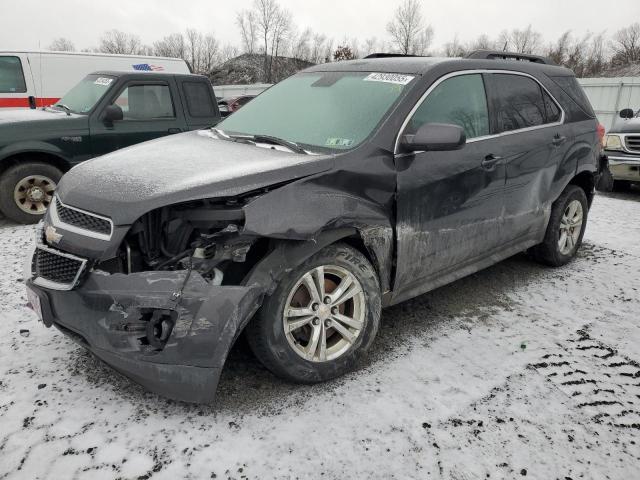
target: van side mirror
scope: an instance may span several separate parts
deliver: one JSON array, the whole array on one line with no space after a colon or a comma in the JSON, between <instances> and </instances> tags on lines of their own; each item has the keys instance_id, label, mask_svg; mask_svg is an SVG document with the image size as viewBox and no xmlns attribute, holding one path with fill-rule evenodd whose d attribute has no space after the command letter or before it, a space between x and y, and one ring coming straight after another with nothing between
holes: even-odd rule
<instances>
[{"instance_id":1,"label":"van side mirror","mask_svg":"<svg viewBox=\"0 0 640 480\"><path fill-rule=\"evenodd\" d=\"M466 136L463 129L459 125L435 123L426 123L421 126L414 135L404 135L402 141L402 147L407 151L442 151L457 150L463 147L466 142Z\"/></svg>"},{"instance_id":2,"label":"van side mirror","mask_svg":"<svg viewBox=\"0 0 640 480\"><path fill-rule=\"evenodd\" d=\"M113 104L106 107L104 111L103 117L103 121L105 125L112 126L114 121L118 121L123 120L124 116L123 111L118 105Z\"/></svg>"},{"instance_id":3,"label":"van side mirror","mask_svg":"<svg viewBox=\"0 0 640 480\"><path fill-rule=\"evenodd\" d=\"M634 115L635 115L633 110L629 108L625 108L627 109L623 109L619 112L619 116L623 119L629 119L634 117Z\"/></svg>"}]
</instances>

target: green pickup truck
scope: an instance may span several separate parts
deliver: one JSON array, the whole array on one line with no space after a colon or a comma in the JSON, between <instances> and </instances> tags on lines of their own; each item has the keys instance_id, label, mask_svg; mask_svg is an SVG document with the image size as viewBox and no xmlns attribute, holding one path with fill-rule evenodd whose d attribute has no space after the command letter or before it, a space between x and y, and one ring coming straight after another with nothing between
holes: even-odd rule
<instances>
[{"instance_id":1,"label":"green pickup truck","mask_svg":"<svg viewBox=\"0 0 640 480\"><path fill-rule=\"evenodd\" d=\"M37 223L46 211L58 182L64 172L81 162L137 143L175 133L209 127L219 123L220 115L212 86L206 77L197 75L152 73L129 73L105 71L92 73L86 77L54 105L42 109L6 110L0 111L0 211L9 218L21 223Z\"/></svg>"}]
</instances>

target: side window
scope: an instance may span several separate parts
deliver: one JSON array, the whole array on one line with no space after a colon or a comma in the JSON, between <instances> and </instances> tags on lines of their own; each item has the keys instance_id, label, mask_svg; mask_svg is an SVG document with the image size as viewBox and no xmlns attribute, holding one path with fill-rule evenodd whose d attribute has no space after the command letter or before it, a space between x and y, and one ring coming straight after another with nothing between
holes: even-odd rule
<instances>
[{"instance_id":1,"label":"side window","mask_svg":"<svg viewBox=\"0 0 640 480\"><path fill-rule=\"evenodd\" d=\"M27 91L21 62L19 57L13 56L0 56L0 93L23 93Z\"/></svg>"},{"instance_id":2,"label":"side window","mask_svg":"<svg viewBox=\"0 0 640 480\"><path fill-rule=\"evenodd\" d=\"M137 84L126 87L114 102L117 105L123 110L124 120L143 120L172 118L176 117L169 87L167 85L155 84Z\"/></svg>"},{"instance_id":3,"label":"side window","mask_svg":"<svg viewBox=\"0 0 640 480\"><path fill-rule=\"evenodd\" d=\"M493 74L492 79L497 98L494 105L498 132L503 132L541 125L545 124L546 110L540 85L532 79L524 76L507 74Z\"/></svg>"},{"instance_id":4,"label":"side window","mask_svg":"<svg viewBox=\"0 0 640 480\"><path fill-rule=\"evenodd\" d=\"M204 82L184 82L182 85L184 95L186 99L187 107L190 117L209 117L216 116L216 114L211 95L210 88Z\"/></svg>"},{"instance_id":5,"label":"side window","mask_svg":"<svg viewBox=\"0 0 640 480\"><path fill-rule=\"evenodd\" d=\"M546 91L543 91L543 95L545 104L546 116L547 123L554 123L560 121L562 116L561 111L555 102Z\"/></svg>"},{"instance_id":6,"label":"side window","mask_svg":"<svg viewBox=\"0 0 640 480\"><path fill-rule=\"evenodd\" d=\"M468 139L483 136L489 134L489 121L486 95L483 80L481 74L467 74L453 77L443 81L428 95L412 116L405 133L410 134L415 133L419 127L426 123L446 123L459 125L463 128Z\"/></svg>"}]
</instances>

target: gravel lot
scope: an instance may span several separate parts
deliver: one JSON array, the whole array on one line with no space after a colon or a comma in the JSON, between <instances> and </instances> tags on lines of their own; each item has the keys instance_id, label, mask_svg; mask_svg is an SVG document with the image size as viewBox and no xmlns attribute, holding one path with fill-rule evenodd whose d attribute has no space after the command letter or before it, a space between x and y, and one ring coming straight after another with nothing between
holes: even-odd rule
<instances>
[{"instance_id":1,"label":"gravel lot","mask_svg":"<svg viewBox=\"0 0 640 480\"><path fill-rule=\"evenodd\" d=\"M21 276L24 252L32 240L31 228L0 222L0 479L233 478L438 478L467 480L489 478L580 479L636 479L640 468L640 191L623 195L598 195L592 210L583 248L575 261L562 269L545 269L521 255L384 312L383 325L369 360L358 371L336 381L312 387L286 384L262 369L241 341L232 351L214 406L195 406L173 402L146 392L100 363L55 330L44 328L27 308Z\"/></svg>"}]
</instances>

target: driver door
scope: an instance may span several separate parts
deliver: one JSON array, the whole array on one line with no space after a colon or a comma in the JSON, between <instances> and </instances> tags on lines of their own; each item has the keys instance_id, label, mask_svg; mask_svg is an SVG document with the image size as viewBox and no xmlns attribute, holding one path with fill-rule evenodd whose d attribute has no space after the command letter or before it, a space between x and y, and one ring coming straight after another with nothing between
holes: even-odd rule
<instances>
[{"instance_id":1,"label":"driver door","mask_svg":"<svg viewBox=\"0 0 640 480\"><path fill-rule=\"evenodd\" d=\"M495 251L504 241L501 229L504 204L505 172L500 139L491 136L488 105L483 76L477 73L455 75L440 82L422 101L412 114L401 135L412 134L424 123L440 123L455 124L463 127L468 141L462 149L450 151L425 151L406 153L396 153L397 179L397 262L394 302L415 296L433 287L437 280L461 270Z\"/></svg>"},{"instance_id":2,"label":"driver door","mask_svg":"<svg viewBox=\"0 0 640 480\"><path fill-rule=\"evenodd\" d=\"M148 81L130 81L118 90L107 105L117 105L123 110L123 119L115 121L110 124L103 121L104 115L104 109L94 116L91 122L91 136L94 156L102 155L118 149L185 130L185 121L180 108L176 108L175 102L180 100L173 97L171 87L167 81L146 80Z\"/></svg>"}]
</instances>

